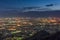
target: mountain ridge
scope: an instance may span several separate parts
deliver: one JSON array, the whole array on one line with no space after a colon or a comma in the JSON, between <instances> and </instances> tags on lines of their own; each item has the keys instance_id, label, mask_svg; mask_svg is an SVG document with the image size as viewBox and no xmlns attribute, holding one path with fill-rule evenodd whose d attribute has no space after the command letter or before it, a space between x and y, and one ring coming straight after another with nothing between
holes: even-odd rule
<instances>
[{"instance_id":1,"label":"mountain ridge","mask_svg":"<svg viewBox=\"0 0 60 40\"><path fill-rule=\"evenodd\" d=\"M48 11L33 11L23 12L15 10L10 10L12 11L8 11L0 12L0 17L18 17L16 16L21 17L47 17L51 16L56 17L60 17L60 10Z\"/></svg>"}]
</instances>

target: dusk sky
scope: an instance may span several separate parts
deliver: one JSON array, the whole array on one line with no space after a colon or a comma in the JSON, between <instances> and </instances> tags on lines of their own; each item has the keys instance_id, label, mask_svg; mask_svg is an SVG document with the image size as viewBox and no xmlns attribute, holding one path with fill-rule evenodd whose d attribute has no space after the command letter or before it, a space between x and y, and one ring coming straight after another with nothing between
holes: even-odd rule
<instances>
[{"instance_id":1,"label":"dusk sky","mask_svg":"<svg viewBox=\"0 0 60 40\"><path fill-rule=\"evenodd\" d=\"M12 9L25 7L47 7L45 5L53 4L53 6L50 6L50 8L56 10L60 10L60 0L0 0L0 9Z\"/></svg>"}]
</instances>

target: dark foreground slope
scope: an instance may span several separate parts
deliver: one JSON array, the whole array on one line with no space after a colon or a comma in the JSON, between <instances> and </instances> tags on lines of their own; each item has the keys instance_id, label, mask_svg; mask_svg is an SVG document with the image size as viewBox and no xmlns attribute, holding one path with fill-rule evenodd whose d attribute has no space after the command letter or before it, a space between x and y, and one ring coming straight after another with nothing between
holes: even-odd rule
<instances>
[{"instance_id":1,"label":"dark foreground slope","mask_svg":"<svg viewBox=\"0 0 60 40\"><path fill-rule=\"evenodd\" d=\"M54 33L56 34L51 34L51 36L48 32L44 31L41 31L39 32L33 36L29 38L25 39L26 40L60 40L60 32Z\"/></svg>"}]
</instances>

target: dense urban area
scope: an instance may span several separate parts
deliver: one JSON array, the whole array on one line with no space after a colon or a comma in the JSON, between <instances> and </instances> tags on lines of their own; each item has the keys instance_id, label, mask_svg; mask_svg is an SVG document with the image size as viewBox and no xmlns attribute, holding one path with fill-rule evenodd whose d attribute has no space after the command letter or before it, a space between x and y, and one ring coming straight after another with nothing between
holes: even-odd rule
<instances>
[{"instance_id":1,"label":"dense urban area","mask_svg":"<svg viewBox=\"0 0 60 40\"><path fill-rule=\"evenodd\" d=\"M49 34L53 34L57 32L58 31L60 31L60 18L56 17L41 17L35 18L31 17L33 18L29 17L13 17L3 18L4 17L0 18L0 40L24 40L24 39L32 37L34 35L40 31L43 30L49 33Z\"/></svg>"}]
</instances>

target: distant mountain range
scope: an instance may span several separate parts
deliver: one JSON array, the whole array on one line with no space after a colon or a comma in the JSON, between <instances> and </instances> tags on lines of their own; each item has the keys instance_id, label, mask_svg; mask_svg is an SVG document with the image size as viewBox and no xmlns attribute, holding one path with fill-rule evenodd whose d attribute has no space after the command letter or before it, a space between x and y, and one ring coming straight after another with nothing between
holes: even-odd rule
<instances>
[{"instance_id":1,"label":"distant mountain range","mask_svg":"<svg viewBox=\"0 0 60 40\"><path fill-rule=\"evenodd\" d=\"M21 9L8 10L0 10L0 17L17 17L15 16L22 17L50 17L48 16L60 17L60 10L52 10L48 8L44 8L36 7L29 7Z\"/></svg>"}]
</instances>

